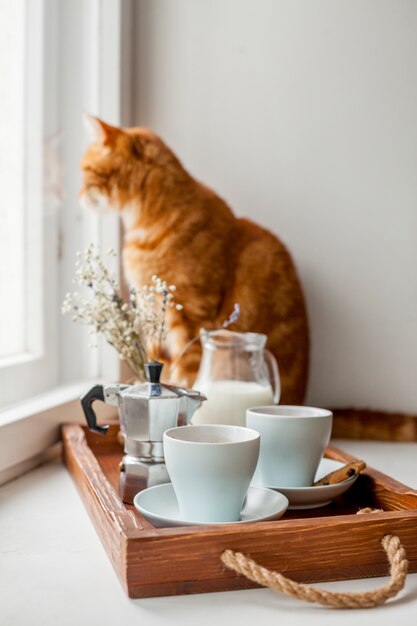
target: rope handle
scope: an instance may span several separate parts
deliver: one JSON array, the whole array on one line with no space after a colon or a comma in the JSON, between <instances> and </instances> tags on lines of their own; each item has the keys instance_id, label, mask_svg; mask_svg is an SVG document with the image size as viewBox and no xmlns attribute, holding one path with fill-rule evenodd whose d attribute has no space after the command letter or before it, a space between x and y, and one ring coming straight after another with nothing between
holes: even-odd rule
<instances>
[{"instance_id":1,"label":"rope handle","mask_svg":"<svg viewBox=\"0 0 417 626\"><path fill-rule=\"evenodd\" d=\"M224 551L221 556L221 560L226 567L265 587L269 587L278 592L309 602L337 608L371 608L385 603L388 599L396 596L404 587L408 569L408 564L405 551L398 537L391 535L385 535L381 541L390 565L390 580L386 585L371 591L356 593L342 593L332 592L293 581L280 573L270 570L260 565L242 553L229 550ZM367 508L358 510L358 514L381 512L381 510Z\"/></svg>"}]
</instances>

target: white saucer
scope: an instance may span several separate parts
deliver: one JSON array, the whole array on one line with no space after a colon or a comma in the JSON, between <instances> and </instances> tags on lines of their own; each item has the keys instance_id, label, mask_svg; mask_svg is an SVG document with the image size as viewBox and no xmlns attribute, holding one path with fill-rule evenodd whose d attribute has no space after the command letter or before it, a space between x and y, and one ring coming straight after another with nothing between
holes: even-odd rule
<instances>
[{"instance_id":1,"label":"white saucer","mask_svg":"<svg viewBox=\"0 0 417 626\"><path fill-rule=\"evenodd\" d=\"M329 504L338 496L342 494L350 488L355 482L358 476L353 476L341 482L333 485L330 485L292 488L276 486L268 488L274 489L284 494L289 500L289 510L311 509L316 508L323 507ZM329 473L343 467L345 463L325 458L323 458L320 463L314 481L318 481Z\"/></svg>"},{"instance_id":2,"label":"white saucer","mask_svg":"<svg viewBox=\"0 0 417 626\"><path fill-rule=\"evenodd\" d=\"M177 500L171 482L146 489L136 495L133 502L137 510L156 527L165 527L199 525L207 525L207 523L187 521L181 519ZM287 497L276 491L262 487L250 486L241 512L241 520L231 523L240 523L271 520L280 518L287 509L289 503ZM219 522L218 524L223 524L231 522Z\"/></svg>"}]
</instances>

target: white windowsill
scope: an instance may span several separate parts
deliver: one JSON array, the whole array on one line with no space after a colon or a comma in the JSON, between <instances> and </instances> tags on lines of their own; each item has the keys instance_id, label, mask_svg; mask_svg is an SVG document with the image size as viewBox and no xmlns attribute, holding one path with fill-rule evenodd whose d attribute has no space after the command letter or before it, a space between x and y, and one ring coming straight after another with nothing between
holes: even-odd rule
<instances>
[{"instance_id":1,"label":"white windowsill","mask_svg":"<svg viewBox=\"0 0 417 626\"><path fill-rule=\"evenodd\" d=\"M38 359L39 359L40 355L36 353L30 352L21 352L21 353L9 355L4 357L0 358L0 368L27 363L30 363Z\"/></svg>"},{"instance_id":2,"label":"white windowsill","mask_svg":"<svg viewBox=\"0 0 417 626\"><path fill-rule=\"evenodd\" d=\"M49 391L17 404L8 407L0 411L0 427L35 415L64 405L80 397L93 383L85 382L78 382L73 384L60 386Z\"/></svg>"},{"instance_id":3,"label":"white windowsill","mask_svg":"<svg viewBox=\"0 0 417 626\"><path fill-rule=\"evenodd\" d=\"M84 381L56 388L46 393L29 400L10 407L0 412L0 485L29 470L43 462L60 438L60 424L68 422L85 421L79 399L92 385L101 381ZM114 420L117 416L117 408L97 402L96 408L99 421Z\"/></svg>"}]
</instances>

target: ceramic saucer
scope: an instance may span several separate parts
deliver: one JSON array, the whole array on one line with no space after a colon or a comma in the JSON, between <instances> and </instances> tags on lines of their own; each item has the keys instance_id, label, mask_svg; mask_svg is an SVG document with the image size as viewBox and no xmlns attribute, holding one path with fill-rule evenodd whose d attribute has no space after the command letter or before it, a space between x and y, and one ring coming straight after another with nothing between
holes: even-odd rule
<instances>
[{"instance_id":1,"label":"ceramic saucer","mask_svg":"<svg viewBox=\"0 0 417 626\"><path fill-rule=\"evenodd\" d=\"M284 494L289 499L289 510L311 509L316 508L323 507L329 504L338 496L342 494L350 488L357 479L356 475L336 484L330 485L292 488L276 486L268 488L274 489ZM315 481L319 480L329 473L341 468L346 464L344 463L329 459L323 458L316 473Z\"/></svg>"},{"instance_id":2,"label":"ceramic saucer","mask_svg":"<svg viewBox=\"0 0 417 626\"><path fill-rule=\"evenodd\" d=\"M137 494L134 499L134 505L141 514L156 527L164 527L198 525L207 525L207 523L189 521L182 520L172 483L167 483L145 489ZM276 491L262 487L250 486L241 512L241 520L231 523L240 523L271 520L280 518L289 506L287 497ZM225 524L224 521L216 524Z\"/></svg>"}]
</instances>

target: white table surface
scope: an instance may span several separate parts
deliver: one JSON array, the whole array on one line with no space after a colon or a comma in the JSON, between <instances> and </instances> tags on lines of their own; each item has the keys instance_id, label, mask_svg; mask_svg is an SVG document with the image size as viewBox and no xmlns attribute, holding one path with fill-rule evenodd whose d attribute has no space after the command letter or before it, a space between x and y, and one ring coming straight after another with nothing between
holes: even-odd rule
<instances>
[{"instance_id":1,"label":"white table surface","mask_svg":"<svg viewBox=\"0 0 417 626\"><path fill-rule=\"evenodd\" d=\"M286 626L321 625L354 625L409 626L417 624L417 574L409 575L405 591L386 605L371 610L337 611L293 600L266 589L135 600L126 597L68 473L60 461L47 464L0 488L0 626L85 626L116 626L134 624L145 626L204 626L282 624ZM371 465L412 486L417 487L417 444L400 444L347 441L336 441L338 446L364 459ZM386 578L322 584L326 588L332 590L364 591L382 584Z\"/></svg>"}]
</instances>

